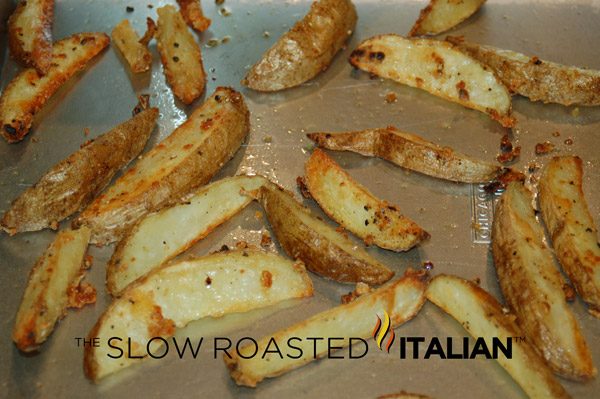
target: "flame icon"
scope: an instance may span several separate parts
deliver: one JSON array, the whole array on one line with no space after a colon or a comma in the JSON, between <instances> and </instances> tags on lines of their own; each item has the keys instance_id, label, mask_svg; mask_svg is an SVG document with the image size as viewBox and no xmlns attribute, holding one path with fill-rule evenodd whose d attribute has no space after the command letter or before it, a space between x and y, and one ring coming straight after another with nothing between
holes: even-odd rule
<instances>
[{"instance_id":1,"label":"flame icon","mask_svg":"<svg viewBox=\"0 0 600 399\"><path fill-rule=\"evenodd\" d=\"M391 328L390 318L387 312L384 310L384 318L383 322L378 315L377 317L377 321L374 329L372 335L376 342L378 347L382 350L382 343L385 337L390 332L385 349L389 353L391 345L392 345L395 338L395 333Z\"/></svg>"}]
</instances>

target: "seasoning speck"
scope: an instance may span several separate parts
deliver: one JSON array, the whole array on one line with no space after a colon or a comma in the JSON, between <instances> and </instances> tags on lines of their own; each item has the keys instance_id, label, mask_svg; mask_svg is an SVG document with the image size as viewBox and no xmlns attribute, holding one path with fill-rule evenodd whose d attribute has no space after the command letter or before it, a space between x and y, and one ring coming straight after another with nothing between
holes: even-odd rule
<instances>
[{"instance_id":1,"label":"seasoning speck","mask_svg":"<svg viewBox=\"0 0 600 399\"><path fill-rule=\"evenodd\" d=\"M179 60L179 57L175 56L172 58L174 62L179 62L180 58Z\"/></svg>"},{"instance_id":2,"label":"seasoning speck","mask_svg":"<svg viewBox=\"0 0 600 399\"><path fill-rule=\"evenodd\" d=\"M219 40L214 38L207 41L209 42L206 43L206 47L210 47L209 48L217 46L219 44Z\"/></svg>"},{"instance_id":3,"label":"seasoning speck","mask_svg":"<svg viewBox=\"0 0 600 399\"><path fill-rule=\"evenodd\" d=\"M126 12L130 13L133 12L134 12L134 7L128 6L126 8Z\"/></svg>"}]
</instances>

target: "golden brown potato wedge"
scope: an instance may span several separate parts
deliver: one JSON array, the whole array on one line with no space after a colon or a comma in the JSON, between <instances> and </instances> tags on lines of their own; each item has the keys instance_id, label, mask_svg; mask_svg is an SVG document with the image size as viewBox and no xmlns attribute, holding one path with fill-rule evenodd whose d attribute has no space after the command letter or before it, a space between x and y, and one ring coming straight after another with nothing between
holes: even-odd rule
<instances>
[{"instance_id":1,"label":"golden brown potato wedge","mask_svg":"<svg viewBox=\"0 0 600 399\"><path fill-rule=\"evenodd\" d=\"M108 46L110 39L103 33L79 33L57 42L53 44L52 63L46 74L42 76L34 69L25 69L14 78L4 90L0 98L0 127L2 134L7 141L11 143L20 141L30 130L34 115L59 88L66 81L85 66L90 60Z\"/></svg>"},{"instance_id":2,"label":"golden brown potato wedge","mask_svg":"<svg viewBox=\"0 0 600 399\"><path fill-rule=\"evenodd\" d=\"M127 62L134 73L141 73L149 70L152 63L152 56L146 44L141 43L141 40L127 19L125 19L116 25L112 32L112 40Z\"/></svg>"},{"instance_id":3,"label":"golden brown potato wedge","mask_svg":"<svg viewBox=\"0 0 600 399\"><path fill-rule=\"evenodd\" d=\"M352 52L349 61L355 67L373 74L413 87L419 88L439 97L485 113L506 127L513 127L516 121L511 115L511 98L507 89L489 68L455 48L447 42L420 38L409 39L393 34L374 36L364 41Z\"/></svg>"},{"instance_id":4,"label":"golden brown potato wedge","mask_svg":"<svg viewBox=\"0 0 600 399\"><path fill-rule=\"evenodd\" d=\"M454 318L474 337L482 337L490 347L494 338L505 342L508 338L521 337L521 331L514 321L514 316L506 312L494 297L484 290L473 283L455 276L441 274L435 277L428 286L426 293L427 299L432 302ZM570 398L544 361L527 341L513 339L512 350L512 358L508 359L501 355L497 358L498 363L504 368L521 387L531 399L558 398Z\"/></svg>"},{"instance_id":5,"label":"golden brown potato wedge","mask_svg":"<svg viewBox=\"0 0 600 399\"><path fill-rule=\"evenodd\" d=\"M598 231L591 215L582 188L583 176L582 160L578 157L572 156L554 157L545 168L539 183L539 200L543 218L552 239L552 245L559 260L564 270L582 299L587 302L593 315L600 318L600 249L598 245Z\"/></svg>"},{"instance_id":6,"label":"golden brown potato wedge","mask_svg":"<svg viewBox=\"0 0 600 399\"><path fill-rule=\"evenodd\" d=\"M33 268L29 276L29 281L17 314L12 338L18 348L22 351L28 352L36 350L46 340L53 330L57 321L65 316L72 292L77 290L84 273L84 257L87 249L91 231L85 227L78 230L61 230ZM92 298L95 302L95 290Z\"/></svg>"},{"instance_id":7,"label":"golden brown potato wedge","mask_svg":"<svg viewBox=\"0 0 600 399\"><path fill-rule=\"evenodd\" d=\"M320 147L332 150L355 152L365 156L380 157L399 166L431 176L457 182L472 183L489 182L498 177L502 171L501 167L487 162L472 158L457 152L449 147L443 147L412 134L401 131L392 126L384 128L338 133L311 133L306 135Z\"/></svg>"},{"instance_id":8,"label":"golden brown potato wedge","mask_svg":"<svg viewBox=\"0 0 600 399\"><path fill-rule=\"evenodd\" d=\"M40 75L45 74L50 68L52 61L52 28L54 5L54 0L20 0L8 23L8 41L11 54L24 65L28 67L35 68Z\"/></svg>"},{"instance_id":9,"label":"golden brown potato wedge","mask_svg":"<svg viewBox=\"0 0 600 399\"><path fill-rule=\"evenodd\" d=\"M99 347L86 346L84 357L84 368L87 376L95 381L131 365L138 360L125 357L115 359L108 356L118 354L118 349L126 352L128 344L134 355L139 355L144 348L155 354L161 342L151 339L155 337L170 338L177 328L183 327L192 321L207 317L219 317L231 313L243 312L275 304L286 299L307 297L313 294L312 283L302 263L295 263L280 256L259 251L245 250L221 252L199 258L163 266L137 281L126 290L121 297L113 301L90 332L89 338L99 338Z\"/></svg>"},{"instance_id":10,"label":"golden brown potato wedge","mask_svg":"<svg viewBox=\"0 0 600 399\"><path fill-rule=\"evenodd\" d=\"M92 243L107 244L117 240L137 221L145 215L179 201L193 189L207 183L212 177L237 151L249 131L249 113L241 94L230 88L218 87L202 106L198 107L190 116L187 121L180 126L169 136L147 153L109 188L83 211L76 221L76 225L88 225L92 230Z\"/></svg>"},{"instance_id":11,"label":"golden brown potato wedge","mask_svg":"<svg viewBox=\"0 0 600 399\"><path fill-rule=\"evenodd\" d=\"M321 220L312 215L310 211L294 199L292 194L287 192L282 188L268 181L260 189L247 193L259 201L263 207L272 228L280 245L290 257L302 260L310 271L335 281L348 283L363 282L369 284L382 284L393 277L394 272L373 258L362 248L350 240L343 234Z\"/></svg>"},{"instance_id":12,"label":"golden brown potato wedge","mask_svg":"<svg viewBox=\"0 0 600 399\"><path fill-rule=\"evenodd\" d=\"M271 47L251 69L241 83L254 90L269 92L281 90L297 86L313 78L329 66L334 56L342 47L355 28L357 17L355 8L350 0L318 0L313 3L307 15L299 21Z\"/></svg>"},{"instance_id":13,"label":"golden brown potato wedge","mask_svg":"<svg viewBox=\"0 0 600 399\"><path fill-rule=\"evenodd\" d=\"M74 153L54 166L33 186L24 191L13 203L0 222L0 226L11 235L19 232L32 231L55 226L59 222L88 205L109 183L115 174L140 154L155 126L158 115L158 109L150 108L139 113L134 117L84 145Z\"/></svg>"},{"instance_id":14,"label":"golden brown potato wedge","mask_svg":"<svg viewBox=\"0 0 600 399\"><path fill-rule=\"evenodd\" d=\"M410 31L409 36L434 35L441 33L450 29L461 23L479 10L486 0L430 0L429 4L421 11L419 17Z\"/></svg>"},{"instance_id":15,"label":"golden brown potato wedge","mask_svg":"<svg viewBox=\"0 0 600 399\"><path fill-rule=\"evenodd\" d=\"M190 104L204 92L206 79L200 48L189 31L182 16L174 6L168 5L158 9L157 36L157 46L160 54L164 72L168 82L177 98L186 104Z\"/></svg>"},{"instance_id":16,"label":"golden brown potato wedge","mask_svg":"<svg viewBox=\"0 0 600 399\"><path fill-rule=\"evenodd\" d=\"M205 17L201 7L201 0L177 0L178 6L179 4L181 14L188 25L195 30L199 32L203 32L208 29L211 23L210 19Z\"/></svg>"},{"instance_id":17,"label":"golden brown potato wedge","mask_svg":"<svg viewBox=\"0 0 600 399\"><path fill-rule=\"evenodd\" d=\"M446 40L456 45L458 49L490 67L511 92L527 97L533 101L541 101L545 103L556 103L568 106L572 105L595 106L600 105L600 71L568 66L540 59L534 56L531 57L514 51L501 49L490 46L466 42L460 37L447 37Z\"/></svg>"},{"instance_id":18,"label":"golden brown potato wedge","mask_svg":"<svg viewBox=\"0 0 600 399\"><path fill-rule=\"evenodd\" d=\"M575 318L566 302L564 289L566 283L554 264L552 254L543 241L544 233L542 228L536 220L532 202L532 194L519 182L513 182L508 185L495 210L492 231L492 247L494 260L501 288L507 303L517 316L517 322L531 343L546 360L553 370L564 377L577 380L586 380L592 378L596 373L588 347Z\"/></svg>"},{"instance_id":19,"label":"golden brown potato wedge","mask_svg":"<svg viewBox=\"0 0 600 399\"><path fill-rule=\"evenodd\" d=\"M364 240L367 245L374 244L382 248L397 251L406 251L429 237L429 234L413 221L401 213L398 207L376 197L364 187L357 182L322 150L316 149L305 165L305 172L306 184L311 195L327 215L345 228Z\"/></svg>"},{"instance_id":20,"label":"golden brown potato wedge","mask_svg":"<svg viewBox=\"0 0 600 399\"><path fill-rule=\"evenodd\" d=\"M112 257L107 266L107 290L113 295L119 295L127 285L170 259L183 252L199 240L205 237L218 226L228 220L251 202L251 198L241 192L259 189L266 180L260 176L236 176L217 181L202 188L184 202L145 217L119 242Z\"/></svg>"},{"instance_id":21,"label":"golden brown potato wedge","mask_svg":"<svg viewBox=\"0 0 600 399\"><path fill-rule=\"evenodd\" d=\"M339 347L348 347L351 338L370 338L373 333L373 327L379 316L383 319L385 311L390 316L390 328L395 328L416 316L424 303L428 277L426 273L413 271L409 269L403 277L357 299L353 301L322 312L258 341L258 354L266 354L247 358L254 350L254 346L239 347L238 353L227 354L223 357L232 377L238 385L253 387L266 378L275 377L305 365L318 358L324 357L328 352L328 340L334 336ZM272 340L282 345L282 356L273 352L265 352L266 348L273 346ZM296 349L283 346L290 339ZM311 341L310 336L324 339Z\"/></svg>"}]
</instances>

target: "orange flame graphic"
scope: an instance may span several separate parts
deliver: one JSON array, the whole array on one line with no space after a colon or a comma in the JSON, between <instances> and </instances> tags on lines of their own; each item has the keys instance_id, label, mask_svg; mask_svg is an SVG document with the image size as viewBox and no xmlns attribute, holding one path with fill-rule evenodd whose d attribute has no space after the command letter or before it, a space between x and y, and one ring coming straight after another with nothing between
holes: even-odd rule
<instances>
[{"instance_id":1,"label":"orange flame graphic","mask_svg":"<svg viewBox=\"0 0 600 399\"><path fill-rule=\"evenodd\" d=\"M382 343L386 335L390 333L385 349L389 353L392 344L393 344L395 337L395 333L391 327L390 318L386 311L384 311L384 319L382 322L381 317L377 316L377 321L372 335L376 342L378 347L382 350Z\"/></svg>"}]
</instances>

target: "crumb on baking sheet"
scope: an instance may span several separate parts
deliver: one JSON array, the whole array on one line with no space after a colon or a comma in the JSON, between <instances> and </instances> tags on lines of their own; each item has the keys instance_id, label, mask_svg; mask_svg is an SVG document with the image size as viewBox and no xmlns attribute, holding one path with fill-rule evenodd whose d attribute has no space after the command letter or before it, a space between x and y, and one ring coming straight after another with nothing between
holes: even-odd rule
<instances>
[{"instance_id":1,"label":"crumb on baking sheet","mask_svg":"<svg viewBox=\"0 0 600 399\"><path fill-rule=\"evenodd\" d=\"M548 141L546 141L542 143L537 143L535 146L535 154L538 155L542 155L547 154L555 150L555 145Z\"/></svg>"},{"instance_id":2,"label":"crumb on baking sheet","mask_svg":"<svg viewBox=\"0 0 600 399\"><path fill-rule=\"evenodd\" d=\"M393 103L397 101L397 97L396 93L392 92L388 92L385 96L385 100L387 104Z\"/></svg>"}]
</instances>

